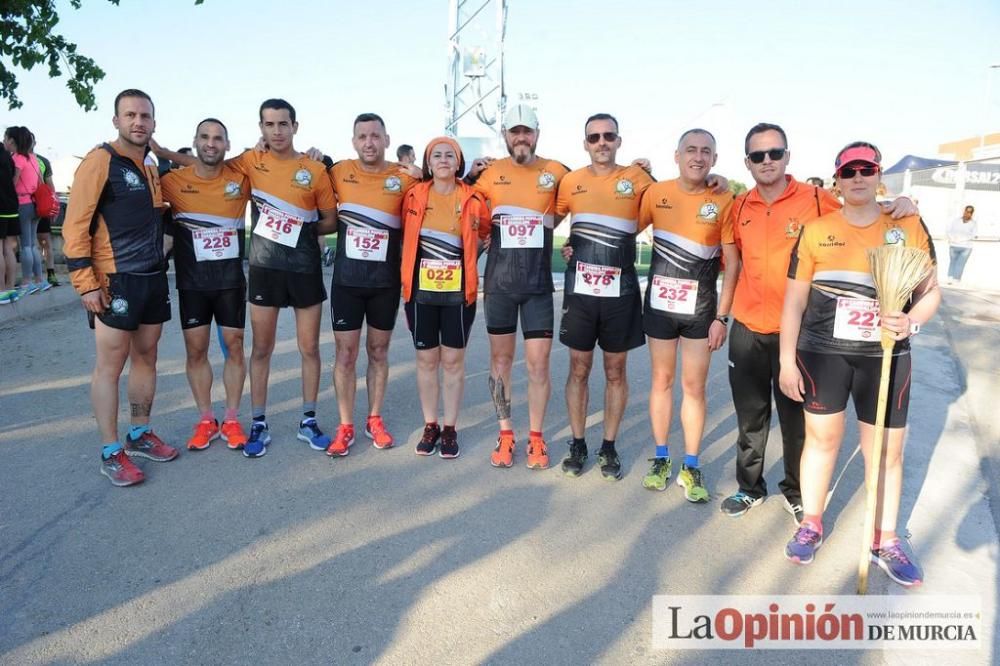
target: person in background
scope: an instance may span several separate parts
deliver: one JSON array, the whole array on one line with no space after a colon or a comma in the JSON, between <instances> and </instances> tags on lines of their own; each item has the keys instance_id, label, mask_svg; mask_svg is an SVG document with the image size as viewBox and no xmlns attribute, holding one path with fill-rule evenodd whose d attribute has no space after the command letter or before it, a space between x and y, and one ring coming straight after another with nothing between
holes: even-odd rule
<instances>
[{"instance_id":1,"label":"person in background","mask_svg":"<svg viewBox=\"0 0 1000 666\"><path fill-rule=\"evenodd\" d=\"M26 127L9 126L4 135L5 148L12 154L15 168L14 183L18 198L18 205L21 249L20 254L22 273L21 295L28 295L50 289L51 285L42 278L42 258L36 242L38 219L32 197L41 181L41 169L38 161L31 151L33 143L30 131Z\"/></svg>"},{"instance_id":2,"label":"person in background","mask_svg":"<svg viewBox=\"0 0 1000 666\"><path fill-rule=\"evenodd\" d=\"M404 166L410 166L416 164L416 156L413 146L406 144L402 144L396 151L398 162Z\"/></svg>"},{"instance_id":3,"label":"person in background","mask_svg":"<svg viewBox=\"0 0 1000 666\"><path fill-rule=\"evenodd\" d=\"M0 305L6 305L17 299L19 293L14 288L14 279L16 264L14 249L19 232L18 198L14 183L15 169L12 157L4 145L0 145Z\"/></svg>"},{"instance_id":4,"label":"person in background","mask_svg":"<svg viewBox=\"0 0 1000 666\"><path fill-rule=\"evenodd\" d=\"M820 188L824 188L824 179L820 177L810 177L805 180L810 185Z\"/></svg>"},{"instance_id":5,"label":"person in background","mask_svg":"<svg viewBox=\"0 0 1000 666\"><path fill-rule=\"evenodd\" d=\"M37 233L37 240L46 270L46 279L51 286L56 287L61 285L56 276L54 266L54 256L51 243L53 217L39 218ZM40 172L42 179L52 192L55 192L51 162L45 157L41 155L36 155L40 166ZM32 145L36 145L35 136L31 134ZM57 208L54 216L58 216L59 212Z\"/></svg>"},{"instance_id":6,"label":"person in background","mask_svg":"<svg viewBox=\"0 0 1000 666\"><path fill-rule=\"evenodd\" d=\"M949 244L949 253L950 257L948 271L948 283L953 284L960 282L967 262L972 250L972 242L977 234L977 222L973 217L975 210L973 206L967 205L964 210L962 216L953 220L947 228L947 237Z\"/></svg>"}]
</instances>

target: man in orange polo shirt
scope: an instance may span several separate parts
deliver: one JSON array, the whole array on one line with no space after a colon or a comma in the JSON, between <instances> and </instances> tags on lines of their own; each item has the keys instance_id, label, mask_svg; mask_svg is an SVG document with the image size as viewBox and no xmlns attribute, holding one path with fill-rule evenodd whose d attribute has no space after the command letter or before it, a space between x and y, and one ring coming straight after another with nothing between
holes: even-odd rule
<instances>
[{"instance_id":1,"label":"man in orange polo shirt","mask_svg":"<svg viewBox=\"0 0 1000 666\"><path fill-rule=\"evenodd\" d=\"M779 485L785 500L785 508L798 523L802 515L799 481L799 465L804 439L804 420L801 404L788 399L779 388L779 330L790 255L803 224L840 208L841 203L826 190L799 182L785 173L790 157L785 131L776 124L760 123L751 128L745 139L745 163L756 184L754 188L737 198L732 207L730 224L724 227L722 243L735 243L742 262L732 309L733 327L729 337L729 378L738 422L737 461L738 491L721 502L721 512L736 518L764 501L768 490L763 476L765 451L771 420L771 398L773 394L783 438L784 479ZM908 199L900 198L885 210L895 218L916 214L916 208Z\"/></svg>"}]
</instances>

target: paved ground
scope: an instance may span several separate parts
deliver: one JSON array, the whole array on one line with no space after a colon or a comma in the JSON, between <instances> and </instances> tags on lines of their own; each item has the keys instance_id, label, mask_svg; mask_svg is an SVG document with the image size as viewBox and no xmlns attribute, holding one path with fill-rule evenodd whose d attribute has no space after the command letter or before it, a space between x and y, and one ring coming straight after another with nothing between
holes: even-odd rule
<instances>
[{"instance_id":1,"label":"paved ground","mask_svg":"<svg viewBox=\"0 0 1000 666\"><path fill-rule=\"evenodd\" d=\"M331 460L293 439L299 407L299 375L290 315L282 314L268 414L276 440L266 458L251 461L218 445L167 464L143 463L149 479L139 488L115 489L98 475L97 434L87 394L93 359L92 342L72 291L66 286L0 309L0 414L0 663L297 663L639 663L901 663L998 664L997 603L998 590L997 485L1000 295L948 290L942 316L918 337L902 516L928 575L923 589L905 592L873 570L873 594L979 594L987 630L981 652L815 652L683 653L650 649L651 594L852 594L862 518L862 465L846 444L839 465L846 470L831 500L827 542L811 567L794 567L781 554L794 526L777 499L734 521L718 513L718 500L733 490L735 423L723 354L712 361L703 463L713 502L705 507L685 503L675 485L657 495L640 486L651 448L646 410L649 359L644 348L630 355L632 394L619 442L625 463L625 480L608 484L592 467L578 480L522 467L495 471L487 462L496 427L486 384L487 346L481 312L474 329L460 430L463 455L456 461L418 458L411 451L422 427L414 385L414 357L402 319L396 327L386 414L401 446L380 452L361 441L347 458ZM183 442L195 416L185 377L181 338L175 315L164 334L154 426L168 441ZM557 344L553 356L554 393L546 434L557 462L568 433L561 387L567 371L567 351ZM322 383L320 424L332 426L336 408L328 371ZM526 429L523 364L517 365L514 410L520 433ZM592 387L590 443L600 440L600 372ZM779 446L772 446L766 477L772 489L780 479ZM334 354L325 319L322 352L327 367Z\"/></svg>"}]
</instances>

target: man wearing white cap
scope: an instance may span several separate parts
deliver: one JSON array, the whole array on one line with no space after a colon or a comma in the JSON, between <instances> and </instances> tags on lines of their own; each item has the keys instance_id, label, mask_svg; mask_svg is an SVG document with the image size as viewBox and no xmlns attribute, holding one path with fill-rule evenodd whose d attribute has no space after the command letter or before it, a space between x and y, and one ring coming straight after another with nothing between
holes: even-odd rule
<instances>
[{"instance_id":1,"label":"man wearing white cap","mask_svg":"<svg viewBox=\"0 0 1000 666\"><path fill-rule=\"evenodd\" d=\"M544 415L551 391L549 363L554 328L552 271L551 264L553 227L560 221L554 214L558 182L570 170L559 162L536 156L535 151L539 135L539 124L535 110L519 103L504 115L502 131L510 157L499 160L479 159L472 163L469 179L487 198L491 207L493 225L485 271L484 300L491 351L490 387L498 418L500 431L490 462L494 467L509 467L513 464L515 441L510 406L511 369L515 352L518 316L525 342L525 359L528 373L529 439L527 450L527 467L544 470L548 465L548 454L542 432Z\"/></svg>"}]
</instances>

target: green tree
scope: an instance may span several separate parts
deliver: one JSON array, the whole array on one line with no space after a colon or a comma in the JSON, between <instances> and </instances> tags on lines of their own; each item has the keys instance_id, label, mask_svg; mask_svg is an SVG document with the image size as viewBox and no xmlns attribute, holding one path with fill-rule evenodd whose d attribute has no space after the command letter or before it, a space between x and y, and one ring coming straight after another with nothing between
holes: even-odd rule
<instances>
[{"instance_id":1,"label":"green tree","mask_svg":"<svg viewBox=\"0 0 1000 666\"><path fill-rule=\"evenodd\" d=\"M747 185L739 181L734 180L730 180L729 183L730 189L734 195L739 195L748 190Z\"/></svg>"},{"instance_id":2,"label":"green tree","mask_svg":"<svg viewBox=\"0 0 1000 666\"><path fill-rule=\"evenodd\" d=\"M17 95L18 82L13 67L27 71L42 63L48 64L49 77L54 78L62 76L64 68L68 75L67 86L80 106L88 111L96 109L94 85L105 77L105 73L92 59L77 52L77 45L54 31L60 19L53 0L0 0L0 99L7 100L9 109L20 108L23 104ZM82 0L69 0L75 10L81 8ZM107 0L117 6L121 0ZM204 0L195 0L194 4L201 5Z\"/></svg>"}]
</instances>

